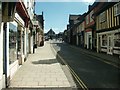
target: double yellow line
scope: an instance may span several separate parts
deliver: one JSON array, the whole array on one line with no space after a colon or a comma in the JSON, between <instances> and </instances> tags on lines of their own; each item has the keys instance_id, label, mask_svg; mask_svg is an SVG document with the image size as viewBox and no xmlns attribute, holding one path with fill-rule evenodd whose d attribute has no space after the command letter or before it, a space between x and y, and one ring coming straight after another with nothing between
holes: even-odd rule
<instances>
[{"instance_id":1,"label":"double yellow line","mask_svg":"<svg viewBox=\"0 0 120 90\"><path fill-rule=\"evenodd\" d=\"M80 78L79 76L78 78L78 76L75 72L67 63L58 53L57 54L60 59L60 61L61 59L63 63L68 66L68 68L71 73L78 83L80 85L81 89L86 90L90 90L88 88L83 82ZM51 45L53 49L54 52L56 52L56 51L53 47L52 45Z\"/></svg>"},{"instance_id":2,"label":"double yellow line","mask_svg":"<svg viewBox=\"0 0 120 90\"><path fill-rule=\"evenodd\" d=\"M74 77L83 90L88 90L87 86L86 86L80 78L79 76L78 78L78 76L74 71L66 62L58 53L58 57L62 60L64 64L68 66L68 70L69 69L71 73Z\"/></svg>"}]
</instances>

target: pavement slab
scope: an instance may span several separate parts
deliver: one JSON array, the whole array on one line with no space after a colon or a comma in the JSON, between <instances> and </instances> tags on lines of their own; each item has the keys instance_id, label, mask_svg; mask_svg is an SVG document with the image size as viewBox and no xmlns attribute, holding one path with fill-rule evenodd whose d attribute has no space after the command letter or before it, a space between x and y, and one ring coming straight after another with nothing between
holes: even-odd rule
<instances>
[{"instance_id":1,"label":"pavement slab","mask_svg":"<svg viewBox=\"0 0 120 90\"><path fill-rule=\"evenodd\" d=\"M21 66L12 79L10 83L10 88L14 88L18 87L22 88L39 88L35 90L39 90L40 87L41 88L43 89L41 90L71 90L66 88L68 87L69 89L71 86L64 72L61 67L59 62L56 60L56 56L51 49L50 44L48 41L43 47L39 47L37 48L35 53L34 54L30 54L27 59L25 63ZM64 89L60 89L63 87L64 87ZM33 90L35 89L29 89L29 90ZM24 90L28 90L26 89L21 89Z\"/></svg>"}]
</instances>

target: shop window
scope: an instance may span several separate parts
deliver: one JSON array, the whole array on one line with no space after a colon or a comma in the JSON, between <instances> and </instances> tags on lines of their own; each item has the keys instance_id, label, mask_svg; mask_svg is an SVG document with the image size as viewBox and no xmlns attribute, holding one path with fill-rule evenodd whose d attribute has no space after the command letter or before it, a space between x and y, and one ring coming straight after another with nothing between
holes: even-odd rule
<instances>
[{"instance_id":1,"label":"shop window","mask_svg":"<svg viewBox=\"0 0 120 90\"><path fill-rule=\"evenodd\" d=\"M114 38L114 46L116 47L120 47L120 31L119 33L115 33Z\"/></svg>"},{"instance_id":2,"label":"shop window","mask_svg":"<svg viewBox=\"0 0 120 90\"><path fill-rule=\"evenodd\" d=\"M102 46L107 46L107 35L102 35Z\"/></svg>"},{"instance_id":3,"label":"shop window","mask_svg":"<svg viewBox=\"0 0 120 90\"><path fill-rule=\"evenodd\" d=\"M25 32L23 30L22 36L23 48L23 54L25 54L24 50L25 52L25 46L24 48L25 44L24 46L25 42L25 36L24 38Z\"/></svg>"},{"instance_id":4,"label":"shop window","mask_svg":"<svg viewBox=\"0 0 120 90\"><path fill-rule=\"evenodd\" d=\"M17 32L17 50L18 52L17 59L19 59L21 54L21 31L19 29Z\"/></svg>"},{"instance_id":5,"label":"shop window","mask_svg":"<svg viewBox=\"0 0 120 90\"><path fill-rule=\"evenodd\" d=\"M10 23L9 26L9 59L10 61L9 62L10 64L14 62L16 59L17 61L17 28L14 24Z\"/></svg>"}]
</instances>

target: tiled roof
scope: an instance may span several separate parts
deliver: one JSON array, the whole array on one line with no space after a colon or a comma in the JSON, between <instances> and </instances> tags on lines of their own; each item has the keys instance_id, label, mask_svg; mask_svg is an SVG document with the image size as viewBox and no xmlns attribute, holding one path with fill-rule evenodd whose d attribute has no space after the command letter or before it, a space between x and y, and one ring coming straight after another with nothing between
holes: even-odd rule
<instances>
[{"instance_id":1,"label":"tiled roof","mask_svg":"<svg viewBox=\"0 0 120 90\"><path fill-rule=\"evenodd\" d=\"M40 22L44 21L43 20L43 15L36 15L37 20Z\"/></svg>"},{"instance_id":2,"label":"tiled roof","mask_svg":"<svg viewBox=\"0 0 120 90\"><path fill-rule=\"evenodd\" d=\"M71 15L70 13L69 20L76 20L82 15Z\"/></svg>"},{"instance_id":3,"label":"tiled roof","mask_svg":"<svg viewBox=\"0 0 120 90\"><path fill-rule=\"evenodd\" d=\"M47 32L48 35L52 35L56 33L51 29Z\"/></svg>"}]
</instances>

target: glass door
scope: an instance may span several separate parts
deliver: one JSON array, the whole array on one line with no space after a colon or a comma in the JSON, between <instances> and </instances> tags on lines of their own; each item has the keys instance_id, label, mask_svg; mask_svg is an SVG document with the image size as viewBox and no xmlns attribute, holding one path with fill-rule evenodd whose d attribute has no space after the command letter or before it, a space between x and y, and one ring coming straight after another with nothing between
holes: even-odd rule
<instances>
[{"instance_id":1,"label":"glass door","mask_svg":"<svg viewBox=\"0 0 120 90\"><path fill-rule=\"evenodd\" d=\"M112 36L110 34L108 37L108 43L107 50L107 54L111 54L112 55L113 54L112 50L113 51L112 38Z\"/></svg>"}]
</instances>

